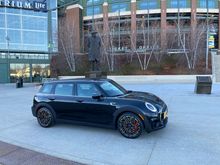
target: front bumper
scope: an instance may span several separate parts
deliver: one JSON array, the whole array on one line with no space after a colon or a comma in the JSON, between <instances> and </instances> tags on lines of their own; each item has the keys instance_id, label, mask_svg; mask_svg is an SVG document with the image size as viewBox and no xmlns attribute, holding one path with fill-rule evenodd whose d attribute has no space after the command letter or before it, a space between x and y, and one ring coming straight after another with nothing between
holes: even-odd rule
<instances>
[{"instance_id":1,"label":"front bumper","mask_svg":"<svg viewBox=\"0 0 220 165\"><path fill-rule=\"evenodd\" d=\"M167 106L165 107L159 112L157 116L152 116L154 117L148 116L146 120L145 118L145 130L148 132L156 131L156 130L164 128L168 122L168 111Z\"/></svg>"},{"instance_id":2,"label":"front bumper","mask_svg":"<svg viewBox=\"0 0 220 165\"><path fill-rule=\"evenodd\" d=\"M36 110L35 106L32 106L31 108L33 116L37 117L36 116Z\"/></svg>"}]
</instances>

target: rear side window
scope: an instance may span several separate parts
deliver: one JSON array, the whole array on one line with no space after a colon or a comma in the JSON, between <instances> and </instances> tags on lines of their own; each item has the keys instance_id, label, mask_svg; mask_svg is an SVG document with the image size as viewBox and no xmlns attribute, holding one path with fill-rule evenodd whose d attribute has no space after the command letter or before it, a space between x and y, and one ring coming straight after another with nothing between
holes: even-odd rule
<instances>
[{"instance_id":1,"label":"rear side window","mask_svg":"<svg viewBox=\"0 0 220 165\"><path fill-rule=\"evenodd\" d=\"M55 88L55 92L54 92L56 95L69 96L73 95L73 84L71 83L59 83L61 84L57 84Z\"/></svg>"},{"instance_id":2,"label":"rear side window","mask_svg":"<svg viewBox=\"0 0 220 165\"><path fill-rule=\"evenodd\" d=\"M49 94L50 94L53 87L53 84L44 84L40 91L40 93Z\"/></svg>"}]
</instances>

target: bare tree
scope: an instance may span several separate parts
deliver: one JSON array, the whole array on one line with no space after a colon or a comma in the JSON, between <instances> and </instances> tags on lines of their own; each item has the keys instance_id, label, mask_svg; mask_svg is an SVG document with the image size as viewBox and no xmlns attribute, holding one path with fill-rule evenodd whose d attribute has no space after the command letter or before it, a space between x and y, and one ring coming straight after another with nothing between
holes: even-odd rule
<instances>
[{"instance_id":1,"label":"bare tree","mask_svg":"<svg viewBox=\"0 0 220 165\"><path fill-rule=\"evenodd\" d=\"M117 50L117 46L116 43L119 42L115 36L116 33L120 33L121 32L117 32L117 24L119 24L120 23L115 20L118 20L119 16L119 15L115 17L114 16L113 20L109 21L109 23L103 22L103 26L100 26L100 25L102 21L96 21L94 24L95 29L98 33L98 34L101 39L101 48L102 60L105 61L106 61L109 71L114 71L115 63L115 59ZM106 29L103 29L104 26L109 28Z\"/></svg>"},{"instance_id":2,"label":"bare tree","mask_svg":"<svg viewBox=\"0 0 220 165\"><path fill-rule=\"evenodd\" d=\"M193 39L193 40L190 46L191 46L191 55L192 53L191 61L192 69L195 69L196 63L197 63L200 52L197 50L200 50L202 48L201 43L202 40L205 39L206 27L206 23L204 22L199 22L196 26L194 30L193 28L193 34L194 36L190 38Z\"/></svg>"},{"instance_id":3,"label":"bare tree","mask_svg":"<svg viewBox=\"0 0 220 165\"><path fill-rule=\"evenodd\" d=\"M193 70L194 70L198 59L200 54L199 50L203 48L202 41L204 39L204 35L206 31L205 21L198 22L195 27L191 27L193 28L190 32L190 23L183 19L181 19L181 15L178 14L178 16L176 20L170 21L170 26L169 28L170 30L167 36L168 44L168 53L174 53L180 55L184 55L188 69Z\"/></svg>"},{"instance_id":4,"label":"bare tree","mask_svg":"<svg viewBox=\"0 0 220 165\"><path fill-rule=\"evenodd\" d=\"M76 33L74 31L74 26L75 28L74 22L68 24L65 18L61 18L59 22L59 40L61 47L62 53L64 54L65 58L70 70L73 72L77 71L76 70L76 55L80 53L77 50L77 46L75 41L74 40L76 37Z\"/></svg>"},{"instance_id":5,"label":"bare tree","mask_svg":"<svg viewBox=\"0 0 220 165\"><path fill-rule=\"evenodd\" d=\"M135 48L137 49L132 50L132 54L136 55L138 59L138 61L140 65L141 70L147 70L153 55L158 47L159 41L159 35L158 31L159 27L159 23L157 22L152 22L150 27L146 27L146 20L142 17L140 33L138 39L137 37L137 42L142 45L140 48ZM131 41L132 47L136 47L136 45L131 37Z\"/></svg>"},{"instance_id":6,"label":"bare tree","mask_svg":"<svg viewBox=\"0 0 220 165\"><path fill-rule=\"evenodd\" d=\"M183 30L184 30L184 23L183 23L179 20L179 16L177 22L174 23L176 23L177 33L177 37L180 51L181 50L182 50L181 53L184 54L185 57L187 62L188 69L191 69L192 68L190 60L189 53L186 48L186 42L185 38L186 40L185 34Z\"/></svg>"}]
</instances>

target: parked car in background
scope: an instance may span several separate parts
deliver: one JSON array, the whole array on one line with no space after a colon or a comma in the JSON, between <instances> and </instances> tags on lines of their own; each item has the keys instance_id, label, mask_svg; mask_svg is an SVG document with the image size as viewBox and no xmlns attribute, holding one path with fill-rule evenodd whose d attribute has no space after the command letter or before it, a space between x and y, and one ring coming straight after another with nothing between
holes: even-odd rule
<instances>
[{"instance_id":1,"label":"parked car in background","mask_svg":"<svg viewBox=\"0 0 220 165\"><path fill-rule=\"evenodd\" d=\"M84 78L82 79L62 80L47 82L45 82L37 94L34 96L32 110L33 115L37 118L38 123L43 127L50 127L60 120L72 121L73 123L96 126L107 127L120 130L119 131L124 137L131 138L138 138L145 129L148 133L149 132L163 128L166 126L168 119L168 109L166 104L158 97L150 93L134 91L128 91L114 81L109 79L88 79Z\"/></svg>"}]
</instances>

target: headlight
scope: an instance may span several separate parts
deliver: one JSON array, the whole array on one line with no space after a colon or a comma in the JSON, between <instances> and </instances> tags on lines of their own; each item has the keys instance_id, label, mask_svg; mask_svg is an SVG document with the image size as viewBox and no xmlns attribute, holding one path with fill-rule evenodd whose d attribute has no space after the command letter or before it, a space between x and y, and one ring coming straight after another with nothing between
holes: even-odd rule
<instances>
[{"instance_id":1,"label":"headlight","mask_svg":"<svg viewBox=\"0 0 220 165\"><path fill-rule=\"evenodd\" d=\"M148 102L145 102L145 106L151 111L153 112L157 112L157 111L156 107L152 104Z\"/></svg>"}]
</instances>

